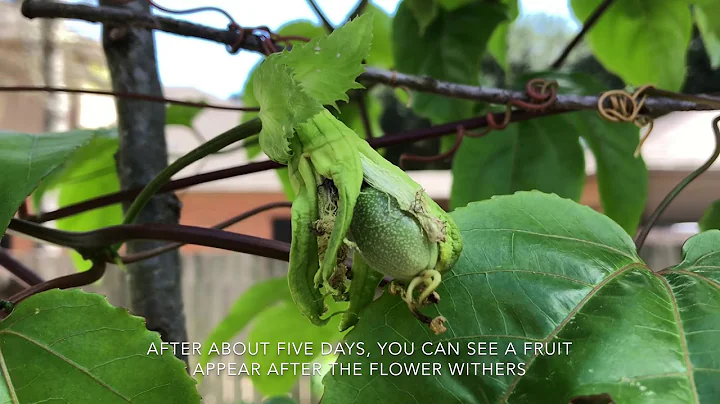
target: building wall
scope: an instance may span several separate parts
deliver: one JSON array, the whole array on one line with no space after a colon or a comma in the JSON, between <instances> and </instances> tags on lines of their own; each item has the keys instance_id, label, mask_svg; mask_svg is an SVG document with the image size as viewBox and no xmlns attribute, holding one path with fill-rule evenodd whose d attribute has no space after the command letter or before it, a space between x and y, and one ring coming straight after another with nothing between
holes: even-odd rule
<instances>
[{"instance_id":1,"label":"building wall","mask_svg":"<svg viewBox=\"0 0 720 404\"><path fill-rule=\"evenodd\" d=\"M269 203L287 200L283 193L225 193L190 192L177 195L183 204L180 223L186 225L209 227L256 207ZM226 229L230 231L265 238L273 238L273 221L277 219L290 219L290 208L277 208L256 215ZM209 251L213 250L217 253L222 252L208 247L196 246L186 246L182 249L186 252Z\"/></svg>"}]
</instances>

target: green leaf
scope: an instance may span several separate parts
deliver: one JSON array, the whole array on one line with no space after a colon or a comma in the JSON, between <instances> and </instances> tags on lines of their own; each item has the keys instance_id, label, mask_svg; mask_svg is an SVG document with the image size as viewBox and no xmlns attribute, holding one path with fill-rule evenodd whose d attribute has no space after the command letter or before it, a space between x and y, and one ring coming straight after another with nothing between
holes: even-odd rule
<instances>
[{"instance_id":1,"label":"green leaf","mask_svg":"<svg viewBox=\"0 0 720 404\"><path fill-rule=\"evenodd\" d=\"M518 190L538 190L555 193L575 200L579 198L584 177L579 171L563 170L562 165L576 160L581 150L575 149L575 141L570 141L571 136L579 136L585 140L594 154L597 165L597 178L603 211L631 234L635 232L644 211L648 193L648 171L642 157L635 158L634 152L639 142L639 131L634 125L607 122L592 112L584 111L512 124L509 128L515 127L524 138L515 146L509 139L501 139L501 134L507 131L492 134L485 138L464 140L453 164L454 180L452 191L451 206L460 207L472 201L486 199L495 194L508 194ZM590 77L575 73L539 72L518 79L523 83L536 76L558 81L561 94L584 95L602 93L602 85ZM529 139L537 135L549 137L552 141L542 146L538 146L535 139ZM567 152L567 157L562 157L547 146L557 145ZM509 153L521 153L524 149L529 156L521 154L513 161L508 160ZM520 179L516 180L510 177L524 174L531 176L526 180ZM571 142L574 150L569 150L564 142ZM524 184L516 187L511 184L516 182ZM515 167L527 167L519 171Z\"/></svg>"},{"instance_id":2,"label":"green leaf","mask_svg":"<svg viewBox=\"0 0 720 404\"><path fill-rule=\"evenodd\" d=\"M61 165L79 148L90 141L93 137L94 131L73 131L65 133L38 135L32 135L8 132L0 134L0 190L0 234L4 234L6 228L15 213L30 193L37 187L41 180Z\"/></svg>"},{"instance_id":3,"label":"green leaf","mask_svg":"<svg viewBox=\"0 0 720 404\"><path fill-rule=\"evenodd\" d=\"M289 201L294 201L296 196L289 177L289 173L287 167L284 167L276 169L276 174L281 183L282 188L284 193Z\"/></svg>"},{"instance_id":4,"label":"green leaf","mask_svg":"<svg viewBox=\"0 0 720 404\"><path fill-rule=\"evenodd\" d=\"M322 397L324 392L324 388L323 379L326 374L330 372L331 368L337 359L336 353L331 355L323 355L315 358L314 363L319 363L321 367L319 373L311 376L310 385L311 395L318 397Z\"/></svg>"},{"instance_id":5,"label":"green leaf","mask_svg":"<svg viewBox=\"0 0 720 404\"><path fill-rule=\"evenodd\" d=\"M389 69L393 67L394 63L391 40L392 22L392 18L382 9L378 7L373 3L369 3L365 8L363 13L369 13L373 15L372 46L369 55L367 58L367 64L373 66Z\"/></svg>"},{"instance_id":6,"label":"green leaf","mask_svg":"<svg viewBox=\"0 0 720 404\"><path fill-rule=\"evenodd\" d=\"M302 314L292 301L286 300L260 313L257 317L254 325L248 336L248 343L252 345L262 342L269 342L269 347L277 347L279 342L292 343L298 346L302 343L312 343L314 353L320 352L322 342L334 342L341 339L342 334L338 331L340 316L335 316L327 325L320 327L313 325ZM267 354L254 357L254 362L259 364L261 371L259 375L251 375L252 384L257 390L266 395L279 395L288 393L295 385L299 376L289 372L281 375L268 373L272 365L278 366L282 363L307 363L312 361L312 357L303 354L297 355L284 351L278 354L278 349L268 349Z\"/></svg>"},{"instance_id":7,"label":"green leaf","mask_svg":"<svg viewBox=\"0 0 720 404\"><path fill-rule=\"evenodd\" d=\"M479 138L465 138L454 157L452 166L453 180L451 191L451 209L462 207L473 201L488 199L495 195L511 194L521 190L536 190L555 193L578 201L582 193L585 177L585 168L584 155L575 125L575 119L566 114L535 119L511 124L505 130L492 132L487 136Z\"/></svg>"},{"instance_id":8,"label":"green leaf","mask_svg":"<svg viewBox=\"0 0 720 404\"><path fill-rule=\"evenodd\" d=\"M713 2L704 3L696 5L693 9L696 22L702 36L703 43L710 60L712 69L717 69L720 65L720 22L717 21L717 18L712 18L709 16L716 16L720 14L720 4Z\"/></svg>"},{"instance_id":9,"label":"green leaf","mask_svg":"<svg viewBox=\"0 0 720 404\"><path fill-rule=\"evenodd\" d=\"M448 11L452 11L456 9L473 3L478 2L478 0L437 0L438 4Z\"/></svg>"},{"instance_id":10,"label":"green leaf","mask_svg":"<svg viewBox=\"0 0 720 404\"><path fill-rule=\"evenodd\" d=\"M294 78L309 95L324 105L336 105L336 100L348 101L347 90L364 88L354 80L363 72L362 61L368 57L372 40L373 24L372 14L364 14L342 26L326 37L315 39L305 44L296 44L290 52L284 52L278 56L281 61L292 69Z\"/></svg>"},{"instance_id":11,"label":"green leaf","mask_svg":"<svg viewBox=\"0 0 720 404\"><path fill-rule=\"evenodd\" d=\"M192 122L198 114L203 111L203 108L183 105L171 104L166 108L166 125L178 125L193 128ZM195 102L203 102L201 100Z\"/></svg>"},{"instance_id":12,"label":"green leaf","mask_svg":"<svg viewBox=\"0 0 720 404\"><path fill-rule=\"evenodd\" d=\"M716 201L707 208L699 222L699 226L701 231L705 231L717 229L720 229L720 200Z\"/></svg>"},{"instance_id":13,"label":"green leaf","mask_svg":"<svg viewBox=\"0 0 720 404\"><path fill-rule=\"evenodd\" d=\"M58 206L62 207L119 191L120 184L116 169L115 154L118 148L118 140L117 131L101 131L89 144L76 152L68 163L67 168L62 170L62 174L52 187L58 189ZM123 212L120 204L115 204L108 206L91 210L65 218L59 219L56 223L58 229L70 231L89 231L120 224L123 220ZM81 255L72 250L71 257L76 268L80 271L88 270L92 265L91 261L83 259Z\"/></svg>"},{"instance_id":14,"label":"green leaf","mask_svg":"<svg viewBox=\"0 0 720 404\"><path fill-rule=\"evenodd\" d=\"M292 77L292 70L281 62L280 54L274 54L267 58L256 72L254 83L254 93L261 108L258 116L262 122L262 129L259 135L259 142L263 151L270 159L285 164L291 156L289 139L293 136L295 127L323 110L323 106L315 99L306 93Z\"/></svg>"},{"instance_id":15,"label":"green leaf","mask_svg":"<svg viewBox=\"0 0 720 404\"><path fill-rule=\"evenodd\" d=\"M628 85L638 86L648 84L670 91L679 91L684 81L686 69L686 54L691 39L692 19L686 0L638 0L618 2L609 7L593 28L588 32L587 40L595 55L605 68L621 77ZM572 0L571 4L578 19L584 21L600 4L602 0Z\"/></svg>"},{"instance_id":16,"label":"green leaf","mask_svg":"<svg viewBox=\"0 0 720 404\"><path fill-rule=\"evenodd\" d=\"M400 5L401 8L406 7L411 12L413 17L417 21L415 29L416 30L415 35L424 35L428 27L436 18L438 14L438 9L437 0L404 0Z\"/></svg>"},{"instance_id":17,"label":"green leaf","mask_svg":"<svg viewBox=\"0 0 720 404\"><path fill-rule=\"evenodd\" d=\"M585 111L576 114L575 125L582 138L586 141L593 153L597 164L596 172L601 204L604 213L618 223L629 234L634 234L640 222L647 201L649 176L647 167L641 156L633 157L639 142L639 130L632 124L613 123L602 120L595 112Z\"/></svg>"},{"instance_id":18,"label":"green leaf","mask_svg":"<svg viewBox=\"0 0 720 404\"><path fill-rule=\"evenodd\" d=\"M209 350L212 344L219 344L230 341L233 337L242 331L261 312L279 301L291 299L286 277L270 279L260 282L254 284L238 298L227 314L205 339L203 345L204 349L198 363L204 367L214 355L209 355Z\"/></svg>"},{"instance_id":19,"label":"green leaf","mask_svg":"<svg viewBox=\"0 0 720 404\"><path fill-rule=\"evenodd\" d=\"M567 403L572 397L608 393L618 403L713 403L720 392L720 352L716 349L720 323L720 253L720 231L708 232L690 239L684 247L684 261L675 269L657 274L648 269L637 255L632 239L613 221L590 208L559 197L535 192L521 192L472 204L451 214L461 231L465 247L458 262L439 287L440 304L422 309L429 316L446 316L448 332L436 336L412 316L402 298L386 293L367 308L364 318L345 338L346 343L363 342L370 356L340 356L338 365L359 361L364 372L361 376L326 375L323 403L374 402L383 397L393 397L393 403L439 402L488 403L535 403L541 396L542 402ZM443 375L431 377L403 375L388 377L368 374L369 362L390 363L439 363ZM408 356L381 356L376 343L395 342L415 345L415 354ZM567 354L541 355L532 349L525 351L526 343L570 343ZM449 364L481 363L478 376L451 376ZM456 343L460 354L423 355L420 347L429 340L432 348ZM497 356L475 354L467 349L468 343L476 345L481 342L497 342ZM499 373L481 372L496 363L515 364L511 372L506 364ZM506 350L511 342L516 352Z\"/></svg>"},{"instance_id":20,"label":"green leaf","mask_svg":"<svg viewBox=\"0 0 720 404\"><path fill-rule=\"evenodd\" d=\"M2 359L2 375L0 379L0 402L25 403L54 401L72 403L159 403L200 403L194 380L188 376L183 362L176 358L167 350L160 356L161 340L159 334L146 329L144 319L131 315L124 309L111 306L104 296L86 293L79 290L63 290L54 289L33 296L20 303L10 315L0 323L0 351Z\"/></svg>"},{"instance_id":21,"label":"green leaf","mask_svg":"<svg viewBox=\"0 0 720 404\"><path fill-rule=\"evenodd\" d=\"M498 24L506 20L507 16L503 5L484 2L471 4L451 12L441 11L438 17L427 29L423 35L419 35L419 26L408 5L402 2L393 21L393 47L398 71L410 74L429 76L435 79L474 85L478 84L480 60L485 51L487 42ZM472 114L473 102L467 100L455 99L427 93L413 93L413 109L419 114L439 123L467 118Z\"/></svg>"},{"instance_id":22,"label":"green leaf","mask_svg":"<svg viewBox=\"0 0 720 404\"><path fill-rule=\"evenodd\" d=\"M493 32L488 42L487 49L489 53L493 56L498 63L506 72L509 71L509 61L507 60L508 44L508 36L510 25L515 21L519 14L518 0L503 0L503 3L508 5L508 20L499 24Z\"/></svg>"},{"instance_id":23,"label":"green leaf","mask_svg":"<svg viewBox=\"0 0 720 404\"><path fill-rule=\"evenodd\" d=\"M338 330L340 317L338 316L323 327L317 327L308 322L292 301L287 283L287 277L266 280L252 286L235 302L229 313L216 327L204 341L202 355L198 363L203 368L215 355L208 355L212 345L230 341L252 322L254 324L248 336L248 343L269 342L267 354L255 356L252 361L259 364L262 376L253 376L252 379L256 389L266 395L283 395L291 390L298 378L290 373L283 375L266 375L271 364L277 365L283 362L309 362L313 358L304 356L278 355L277 342L312 342L319 348L321 343L339 340L342 334ZM329 302L332 310L341 310L348 304Z\"/></svg>"},{"instance_id":24,"label":"green leaf","mask_svg":"<svg viewBox=\"0 0 720 404\"><path fill-rule=\"evenodd\" d=\"M600 194L601 205L605 214L614 220L630 234L634 234L645 210L648 191L648 169L642 157L635 157L634 153L639 143L639 130L633 124L613 123L602 119L594 112L584 111L572 114L574 125L578 134L585 140L595 156L597 167L596 175ZM604 91L602 84L592 77L579 74L544 73L537 75L558 80L561 94L586 95L597 94Z\"/></svg>"},{"instance_id":25,"label":"green leaf","mask_svg":"<svg viewBox=\"0 0 720 404\"><path fill-rule=\"evenodd\" d=\"M683 261L674 268L663 272L666 287L672 291L671 301L674 312L674 318L683 343L681 347L686 367L686 371L695 385L695 402L712 403L720 396L720 353L712 347L717 347L717 337L720 333L720 258L720 230L711 230L690 238L683 247Z\"/></svg>"}]
</instances>

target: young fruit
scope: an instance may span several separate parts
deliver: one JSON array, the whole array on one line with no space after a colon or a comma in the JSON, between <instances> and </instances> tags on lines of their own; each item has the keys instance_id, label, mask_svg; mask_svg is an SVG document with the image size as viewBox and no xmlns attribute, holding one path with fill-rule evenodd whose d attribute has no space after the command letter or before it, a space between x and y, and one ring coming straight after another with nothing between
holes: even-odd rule
<instances>
[{"instance_id":1,"label":"young fruit","mask_svg":"<svg viewBox=\"0 0 720 404\"><path fill-rule=\"evenodd\" d=\"M358 198L350 228L349 239L356 244L358 251L369 265L380 272L397 280L408 281L412 279L424 270L434 269L437 263L439 255L439 247L437 242L432 242L423 228L414 215L402 210L395 199L383 192L368 185L364 185Z\"/></svg>"}]
</instances>

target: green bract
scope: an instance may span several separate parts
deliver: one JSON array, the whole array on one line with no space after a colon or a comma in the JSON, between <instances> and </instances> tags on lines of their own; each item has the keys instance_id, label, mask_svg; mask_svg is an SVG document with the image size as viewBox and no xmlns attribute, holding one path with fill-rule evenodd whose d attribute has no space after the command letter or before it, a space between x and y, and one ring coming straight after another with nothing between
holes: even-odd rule
<instances>
[{"instance_id":1,"label":"green bract","mask_svg":"<svg viewBox=\"0 0 720 404\"><path fill-rule=\"evenodd\" d=\"M454 265L463 246L457 227L450 217L403 171L386 160L327 110L323 110L305 123L298 125L292 148L293 158L290 164L291 179L297 195L302 195L293 206L293 238L290 263L291 291L296 302L313 322L324 325L321 289L325 290L339 300L350 300L350 307L341 326L347 328L356 322L359 311L371 301L382 273L409 284L406 290L401 287L408 305L423 321L430 322L417 311L416 303L423 304L440 282L440 275ZM345 262L353 250L357 252L353 269L349 275ZM415 299L412 292L417 288L423 288L419 298Z\"/></svg>"},{"instance_id":2,"label":"green bract","mask_svg":"<svg viewBox=\"0 0 720 404\"><path fill-rule=\"evenodd\" d=\"M372 301L383 274L404 283L395 285L392 291L402 291L405 300L415 315L438 331L443 330L442 318L430 319L419 312L418 306L437 299L434 289L439 285L442 273L450 269L459 257L462 244L457 226L443 210L403 171L387 161L354 132L322 106L348 99L346 91L362 87L354 80L362 71L362 61L367 58L372 34L372 17L361 16L327 36L271 56L258 68L253 89L258 101L263 129L259 136L261 149L273 160L287 165L291 183L296 197L292 209L292 240L288 278L292 298L301 310L314 324L323 325L328 321L324 299L326 295L351 302L339 327L344 330L358 322L360 310ZM353 268L349 270L346 262L353 254ZM413 297L416 289L420 297Z\"/></svg>"}]
</instances>

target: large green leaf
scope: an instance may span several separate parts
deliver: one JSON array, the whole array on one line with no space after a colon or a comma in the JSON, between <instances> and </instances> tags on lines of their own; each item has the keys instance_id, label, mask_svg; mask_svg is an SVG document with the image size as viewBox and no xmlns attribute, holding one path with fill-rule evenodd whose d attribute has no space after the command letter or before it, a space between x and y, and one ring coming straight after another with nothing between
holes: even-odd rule
<instances>
[{"instance_id":1,"label":"large green leaf","mask_svg":"<svg viewBox=\"0 0 720 404\"><path fill-rule=\"evenodd\" d=\"M95 147L99 145L104 145L108 139L114 139L115 149L117 149L117 132L116 128L109 128L107 129L98 129L75 131L76 132L84 132L91 136L90 140L79 147L74 151L55 169L41 180L40 184L36 187L32 194L33 205L36 211L40 212L42 208L42 201L45 193L55 188L61 183L67 179L69 172L76 169L87 160L93 158L95 154Z\"/></svg>"},{"instance_id":2,"label":"large green leaf","mask_svg":"<svg viewBox=\"0 0 720 404\"><path fill-rule=\"evenodd\" d=\"M253 347L256 343L269 342L267 354L254 357L253 361L259 364L261 371L259 375L251 375L251 379L255 388L265 395L278 395L290 392L298 380L300 373L286 372L282 375L269 372L273 364L278 370L281 363L307 363L313 361L313 356L306 356L302 353L297 355L286 350L279 353L277 348L279 343L293 344L297 347L308 343L312 344L312 352L316 354L321 352L323 342L337 342L343 335L338 331L340 316L335 316L327 325L320 327L311 324L291 300L286 300L258 314L248 338L248 343Z\"/></svg>"},{"instance_id":3,"label":"large green leaf","mask_svg":"<svg viewBox=\"0 0 720 404\"><path fill-rule=\"evenodd\" d=\"M415 27L416 35L423 35L428 27L436 18L438 14L438 5L436 0L404 0L400 6L401 8L406 7L410 11L417 22L417 26Z\"/></svg>"},{"instance_id":4,"label":"large green leaf","mask_svg":"<svg viewBox=\"0 0 720 404\"><path fill-rule=\"evenodd\" d=\"M716 229L720 229L720 199L709 206L705 211L699 223L700 231L706 231Z\"/></svg>"},{"instance_id":5,"label":"large green leaf","mask_svg":"<svg viewBox=\"0 0 720 404\"><path fill-rule=\"evenodd\" d=\"M521 190L536 190L555 193L578 201L582 193L585 177L584 153L579 142L578 132L574 124L575 120L572 116L559 115L511 124L505 130L493 132L482 138L465 138L454 157L452 166L453 180L451 191L451 209L462 207L473 201L488 199L495 195L511 194Z\"/></svg>"},{"instance_id":6,"label":"large green leaf","mask_svg":"<svg viewBox=\"0 0 720 404\"><path fill-rule=\"evenodd\" d=\"M720 3L712 1L706 1L701 4L696 5L693 9L696 22L702 36L703 43L710 60L712 69L720 68L720 21L715 17L720 14Z\"/></svg>"},{"instance_id":7,"label":"large green leaf","mask_svg":"<svg viewBox=\"0 0 720 404\"><path fill-rule=\"evenodd\" d=\"M74 131L65 133L38 135L33 135L17 133L0 133L0 188L0 235L4 234L8 224L20 206L27 197L47 175L60 166L79 148L89 142L93 137L94 131Z\"/></svg>"},{"instance_id":8,"label":"large green leaf","mask_svg":"<svg viewBox=\"0 0 720 404\"><path fill-rule=\"evenodd\" d=\"M63 207L97 197L120 191L120 184L116 168L115 154L118 148L118 137L116 131L102 131L86 146L73 155L66 168L62 170L62 175L56 179L52 187L58 190L58 207ZM121 205L115 204L60 219L56 222L58 229L72 231L89 231L115 225L121 224L123 219L123 213ZM72 250L71 257L76 268L81 271L91 268L91 261L83 259L81 255Z\"/></svg>"},{"instance_id":9,"label":"large green leaf","mask_svg":"<svg viewBox=\"0 0 720 404\"><path fill-rule=\"evenodd\" d=\"M439 290L440 304L422 309L430 316L444 315L448 331L436 336L413 317L400 297L386 293L367 308L363 320L344 338L347 343L363 342L369 356L340 356L338 365L357 361L363 369L362 376L326 375L324 403L371 402L393 396L393 403L431 403L451 402L474 403L568 403L573 397L609 393L617 403L714 403L720 395L720 351L716 350L720 324L720 231L706 232L689 240L684 247L684 261L675 268L656 275L638 257L632 239L615 222L590 208L559 197L535 192L522 192L472 204L452 214L463 236L464 250L452 272L445 274ZM381 376L369 374L369 362L388 363L439 363L441 376ZM416 346L414 355L381 356L376 343L398 342ZM567 354L544 355L532 349L536 343L570 343ZM422 344L429 341L431 350L457 343L459 354L423 355ZM452 376L450 366L481 362L477 373L463 376ZM466 347L483 342L498 344L495 357L471 351ZM502 373L482 371L499 363L515 365L513 372L504 364ZM516 352L506 350L511 342Z\"/></svg>"},{"instance_id":10,"label":"large green leaf","mask_svg":"<svg viewBox=\"0 0 720 404\"><path fill-rule=\"evenodd\" d=\"M686 55L691 37L692 21L689 7L686 0L633 0L613 3L606 11L587 35L588 43L598 59L607 69L621 77L628 84L636 86L648 84L671 91L678 91L684 82L686 67ZM602 0L572 0L571 4L578 19L583 21L601 4Z\"/></svg>"},{"instance_id":11,"label":"large green leaf","mask_svg":"<svg viewBox=\"0 0 720 404\"><path fill-rule=\"evenodd\" d=\"M662 272L663 280L668 291L672 293L670 301L674 314L674 318L681 341L680 351L683 355L685 375L689 380L694 391L692 395L695 402L706 403L715 403L720 395L720 353L717 349L720 332L720 230L712 230L697 235L689 239L683 247L683 261L675 267Z\"/></svg>"},{"instance_id":12,"label":"large green leaf","mask_svg":"<svg viewBox=\"0 0 720 404\"><path fill-rule=\"evenodd\" d=\"M393 47L397 70L404 73L429 76L435 79L464 84L478 84L480 60L485 51L487 42L497 25L507 19L504 5L485 2L471 4L449 12L443 10L428 28L420 36L418 21L404 1L400 6L393 21ZM455 99L427 93L414 93L413 98L413 108L418 114L430 118L435 122L444 122L466 118L472 113L473 102L467 100Z\"/></svg>"},{"instance_id":13,"label":"large green leaf","mask_svg":"<svg viewBox=\"0 0 720 404\"><path fill-rule=\"evenodd\" d=\"M0 323L0 402L7 403L60 402L71 403L200 403L200 397L195 388L195 381L186 374L184 363L172 355L172 351L162 346L159 334L146 329L144 319L130 315L127 310L111 306L104 296L85 293L79 290L63 291L55 289L31 297L20 303L10 315ZM161 348L165 348L161 356Z\"/></svg>"}]
</instances>

